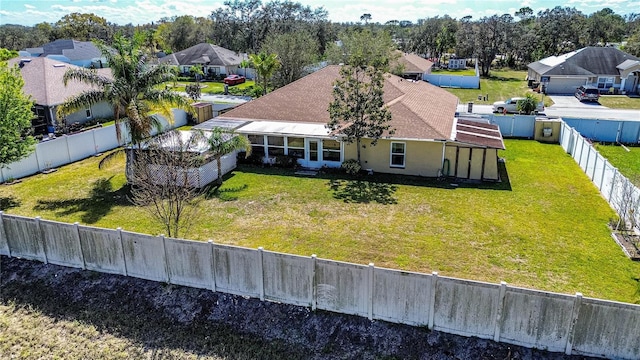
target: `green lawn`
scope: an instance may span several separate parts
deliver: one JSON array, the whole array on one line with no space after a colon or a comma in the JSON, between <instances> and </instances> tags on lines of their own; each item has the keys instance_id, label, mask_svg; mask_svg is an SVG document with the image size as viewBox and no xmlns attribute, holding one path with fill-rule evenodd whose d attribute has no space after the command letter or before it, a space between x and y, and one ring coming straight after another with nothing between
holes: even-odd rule
<instances>
[{"instance_id":1,"label":"green lawn","mask_svg":"<svg viewBox=\"0 0 640 360\"><path fill-rule=\"evenodd\" d=\"M512 97L523 96L527 94L532 94L542 101L544 97L545 106L549 106L554 103L547 97L532 91L527 86L527 81L525 80L527 73L526 71L505 70L491 70L489 78L481 77L480 82L480 89L463 89L447 88L446 90L454 94L459 98L461 103L466 103L472 101L476 104L492 104L496 101L505 100ZM478 96L482 96L482 100L478 100ZM483 100L488 94L488 100Z\"/></svg>"},{"instance_id":2,"label":"green lawn","mask_svg":"<svg viewBox=\"0 0 640 360\"><path fill-rule=\"evenodd\" d=\"M331 177L298 177L288 170L254 167L239 167L225 182L221 196L203 201L199 217L187 237L200 240L212 239L217 242L303 255L316 254L320 257L363 264L373 262L378 266L424 272L439 271L441 275L493 282L506 281L512 285L566 293L582 292L586 296L633 302L638 300L636 279L640 274L640 264L629 261L611 238L607 224L615 214L571 158L558 145L546 145L531 141L505 140L507 150L500 153L505 159L510 183L486 185L481 188L470 186L451 187L447 182L426 181L422 179L375 176L364 182L341 180ZM133 207L128 202L122 161L113 163L105 170L97 170L98 157L63 167L50 175L36 175L11 186L0 186L0 203L7 212L68 222L79 221L84 224L157 234L163 231L143 209Z\"/></svg>"},{"instance_id":3,"label":"green lawn","mask_svg":"<svg viewBox=\"0 0 640 360\"><path fill-rule=\"evenodd\" d=\"M626 177L634 182L636 186L640 186L640 147L624 147L617 145L610 145L596 144L595 147L598 152L603 156Z\"/></svg>"},{"instance_id":4,"label":"green lawn","mask_svg":"<svg viewBox=\"0 0 640 360\"><path fill-rule=\"evenodd\" d=\"M206 82L200 82L202 88L201 89L202 94L218 94L224 92L224 82L218 82L208 81ZM169 82L164 85L170 88L175 91L180 92L185 92L185 86L191 83L195 83L195 81L187 82L181 81L176 82ZM245 89L254 86L255 82L252 80L246 80L245 83L234 85L229 86L230 89L234 88L239 89Z\"/></svg>"},{"instance_id":5,"label":"green lawn","mask_svg":"<svg viewBox=\"0 0 640 360\"><path fill-rule=\"evenodd\" d=\"M475 76L475 70L470 68L468 69L433 69L431 73L435 75L448 75L467 76Z\"/></svg>"},{"instance_id":6,"label":"green lawn","mask_svg":"<svg viewBox=\"0 0 640 360\"><path fill-rule=\"evenodd\" d=\"M610 108L621 109L640 109L640 97L631 97L624 95L604 95L600 97L599 102L602 105Z\"/></svg>"}]
</instances>

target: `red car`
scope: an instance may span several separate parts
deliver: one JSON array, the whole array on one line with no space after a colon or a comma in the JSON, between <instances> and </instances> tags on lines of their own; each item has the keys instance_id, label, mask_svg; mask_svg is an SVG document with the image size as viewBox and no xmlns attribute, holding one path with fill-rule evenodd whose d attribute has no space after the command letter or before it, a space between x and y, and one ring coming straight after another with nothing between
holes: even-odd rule
<instances>
[{"instance_id":1,"label":"red car","mask_svg":"<svg viewBox=\"0 0 640 360\"><path fill-rule=\"evenodd\" d=\"M246 80L245 76L243 76L234 74L232 75L228 75L228 76L224 78L224 83L230 85L234 85L244 83Z\"/></svg>"}]
</instances>

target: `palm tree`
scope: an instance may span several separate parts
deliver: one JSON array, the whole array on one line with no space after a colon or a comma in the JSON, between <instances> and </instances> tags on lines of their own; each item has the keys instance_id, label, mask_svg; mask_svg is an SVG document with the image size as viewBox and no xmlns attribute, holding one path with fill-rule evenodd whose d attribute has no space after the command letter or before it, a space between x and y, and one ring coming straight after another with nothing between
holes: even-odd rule
<instances>
[{"instance_id":1,"label":"palm tree","mask_svg":"<svg viewBox=\"0 0 640 360\"><path fill-rule=\"evenodd\" d=\"M277 54L268 54L265 52L259 52L261 53L249 55L251 61L263 84L263 94L266 94L267 92L268 81L276 70L280 67L280 62L277 57Z\"/></svg>"},{"instance_id":2,"label":"palm tree","mask_svg":"<svg viewBox=\"0 0 640 360\"><path fill-rule=\"evenodd\" d=\"M219 127L216 127L208 131L208 135L200 129L198 137L199 136L205 139L209 146L209 150L213 155L216 160L217 164L218 177L216 181L218 187L222 185L223 181L222 176L222 157L233 152L240 150L246 151L247 157L251 151L251 144L247 137L235 134L232 132Z\"/></svg>"},{"instance_id":3,"label":"palm tree","mask_svg":"<svg viewBox=\"0 0 640 360\"><path fill-rule=\"evenodd\" d=\"M242 75L246 77L247 73L246 69L251 65L250 61L246 59L245 59L240 62L239 67L243 69L244 74Z\"/></svg>"},{"instance_id":4,"label":"palm tree","mask_svg":"<svg viewBox=\"0 0 640 360\"><path fill-rule=\"evenodd\" d=\"M129 134L131 144L136 148L142 140L150 136L152 129L156 128L161 131L161 124L156 114L162 116L172 123L174 119L172 108L180 108L192 114L193 110L188 99L176 93L166 89L158 90L156 86L175 78L175 74L167 64L150 65L146 63L147 57L143 51L144 37L142 33L136 32L131 40L119 34L115 36L112 48L107 47L104 43L96 43L107 60L112 72L112 77L102 76L92 69L80 68L68 69L63 78L65 85L72 80L80 81L93 86L93 88L68 99L58 107L58 118L101 102L106 102L112 105L116 125L122 124ZM117 138L121 140L120 126L116 126Z\"/></svg>"}]
</instances>

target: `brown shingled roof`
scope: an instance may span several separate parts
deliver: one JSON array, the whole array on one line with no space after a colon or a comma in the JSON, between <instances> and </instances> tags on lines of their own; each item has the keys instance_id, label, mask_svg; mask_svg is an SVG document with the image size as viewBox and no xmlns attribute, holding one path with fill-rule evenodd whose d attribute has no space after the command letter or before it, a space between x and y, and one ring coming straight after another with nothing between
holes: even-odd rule
<instances>
[{"instance_id":1,"label":"brown shingled roof","mask_svg":"<svg viewBox=\"0 0 640 360\"><path fill-rule=\"evenodd\" d=\"M490 148L501 149L505 150L503 139L498 126L493 124L483 123L478 121L458 119L456 126L456 133L455 140L463 143Z\"/></svg>"},{"instance_id":2,"label":"brown shingled roof","mask_svg":"<svg viewBox=\"0 0 640 360\"><path fill-rule=\"evenodd\" d=\"M64 73L71 68L78 68L77 66L47 58L30 58L24 59L18 57L8 61L10 66L17 65L23 60L23 65L20 69L24 82L23 92L33 98L36 104L47 106L55 106L60 104L70 97L91 89L91 86L78 81L71 81L65 86L63 80ZM104 76L111 76L111 69L106 68L96 70Z\"/></svg>"},{"instance_id":3,"label":"brown shingled roof","mask_svg":"<svg viewBox=\"0 0 640 360\"><path fill-rule=\"evenodd\" d=\"M426 73L433 66L433 62L423 58L415 54L406 53L402 53L398 59L398 63L404 65L404 69L405 73Z\"/></svg>"},{"instance_id":4,"label":"brown shingled roof","mask_svg":"<svg viewBox=\"0 0 640 360\"><path fill-rule=\"evenodd\" d=\"M384 93L385 103L389 104L392 115L391 125L396 130L394 138L418 139L451 139L455 113L458 101L457 97L442 89L422 81L416 82L403 79L394 75L385 74ZM221 118L262 121L278 121L312 123L328 123L329 119L328 107L333 98L332 91L335 80L339 78L340 65L326 67L264 96L241 105L219 117Z\"/></svg>"}]
</instances>

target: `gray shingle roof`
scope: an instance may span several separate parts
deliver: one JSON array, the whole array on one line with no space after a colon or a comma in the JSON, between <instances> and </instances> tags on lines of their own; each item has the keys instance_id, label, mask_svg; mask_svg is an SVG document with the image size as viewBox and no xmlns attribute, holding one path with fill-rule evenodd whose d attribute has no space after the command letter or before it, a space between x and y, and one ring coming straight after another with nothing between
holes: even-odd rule
<instances>
[{"instance_id":1,"label":"gray shingle roof","mask_svg":"<svg viewBox=\"0 0 640 360\"><path fill-rule=\"evenodd\" d=\"M167 63L171 65L189 65L200 64L220 66L228 66L239 65L244 58L240 55L233 51L223 48L219 46L206 43L201 43L181 51L176 52L160 59L159 62L163 63Z\"/></svg>"},{"instance_id":2,"label":"gray shingle roof","mask_svg":"<svg viewBox=\"0 0 640 360\"><path fill-rule=\"evenodd\" d=\"M79 60L84 60L102 57L101 51L91 42L79 41L67 39L60 39L44 45L42 47L43 53L39 56L45 57L49 55L63 55L72 61Z\"/></svg>"},{"instance_id":3,"label":"gray shingle roof","mask_svg":"<svg viewBox=\"0 0 640 360\"><path fill-rule=\"evenodd\" d=\"M70 68L78 68L77 66L47 58L28 58L29 62L24 62L20 70L25 83L23 89L24 93L31 96L37 105L54 106L61 104L68 98L79 94L92 88L88 85L77 81L71 81L65 86L63 80L64 73ZM106 68L96 70L101 74L107 76L111 76L111 69ZM8 61L10 66L19 64L23 59L19 58L15 58Z\"/></svg>"},{"instance_id":4,"label":"gray shingle roof","mask_svg":"<svg viewBox=\"0 0 640 360\"><path fill-rule=\"evenodd\" d=\"M542 75L587 75L591 76L604 75L610 75L614 76L620 74L619 66L623 64L629 64L628 61L640 61L640 59L634 56L612 47L586 47L573 52L559 56L552 56L533 63L529 64L529 68Z\"/></svg>"}]
</instances>

